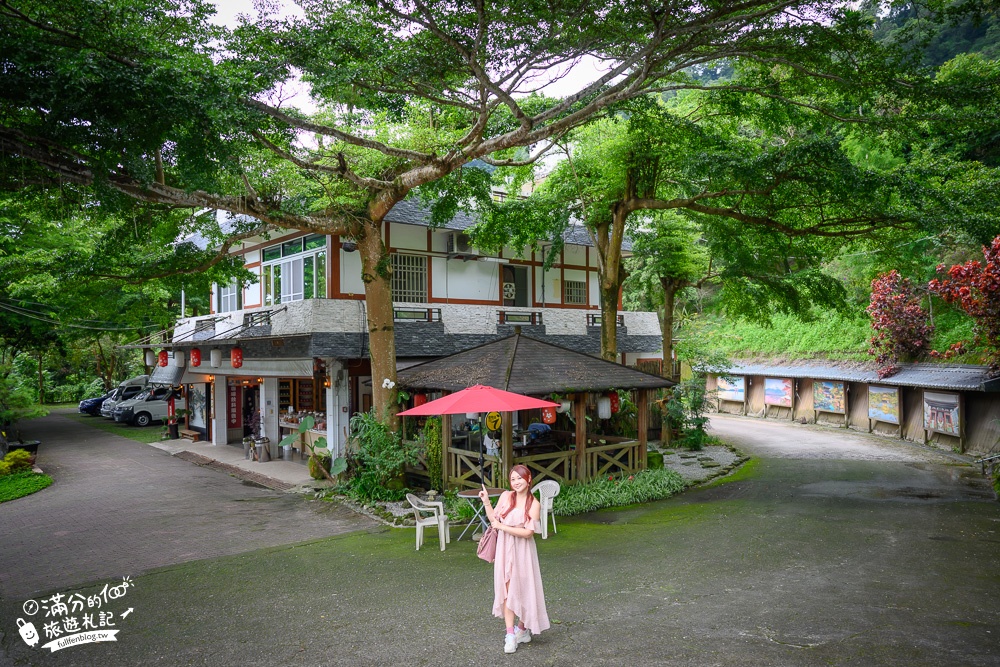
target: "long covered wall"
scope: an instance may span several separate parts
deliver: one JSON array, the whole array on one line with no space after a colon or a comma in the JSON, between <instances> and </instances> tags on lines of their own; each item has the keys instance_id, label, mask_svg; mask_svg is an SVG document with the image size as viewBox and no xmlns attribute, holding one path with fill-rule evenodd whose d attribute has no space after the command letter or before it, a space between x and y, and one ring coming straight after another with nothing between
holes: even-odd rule
<instances>
[{"instance_id":1,"label":"long covered wall","mask_svg":"<svg viewBox=\"0 0 1000 667\"><path fill-rule=\"evenodd\" d=\"M832 381L844 384L846 396L844 413L816 411L814 403L814 383L830 382L819 378L782 378L776 375L745 375L744 401L723 399L725 392L719 392L718 376L712 375L706 380L707 389L715 396L719 413L744 414L752 417L821 424L899 437L918 442L927 442L951 450L974 454L986 454L1000 452L1000 393L991 392L904 386L891 387L886 384L840 380ZM924 431L924 396L925 392L961 397L959 401L964 438L936 431ZM869 392L871 386L898 389L902 427L890 422L869 419ZM794 400L791 408L765 403L765 380L769 378L774 380L783 379L791 382Z\"/></svg>"}]
</instances>

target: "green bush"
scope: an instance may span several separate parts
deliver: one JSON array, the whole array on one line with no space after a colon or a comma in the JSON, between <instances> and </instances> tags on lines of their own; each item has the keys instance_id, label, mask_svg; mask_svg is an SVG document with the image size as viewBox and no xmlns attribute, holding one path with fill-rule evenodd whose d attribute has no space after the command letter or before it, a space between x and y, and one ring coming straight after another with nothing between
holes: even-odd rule
<instances>
[{"instance_id":1,"label":"green bush","mask_svg":"<svg viewBox=\"0 0 1000 667\"><path fill-rule=\"evenodd\" d=\"M12 500L32 494L51 485L53 480L47 475L29 472L21 472L0 477L0 503Z\"/></svg>"},{"instance_id":2,"label":"green bush","mask_svg":"<svg viewBox=\"0 0 1000 667\"><path fill-rule=\"evenodd\" d=\"M429 488L437 490L442 489L442 426L440 417L432 417L427 419L422 434L425 445L425 451L429 480Z\"/></svg>"},{"instance_id":3,"label":"green bush","mask_svg":"<svg viewBox=\"0 0 1000 667\"><path fill-rule=\"evenodd\" d=\"M5 461L0 460L0 477L7 476L10 472L10 464Z\"/></svg>"},{"instance_id":4,"label":"green bush","mask_svg":"<svg viewBox=\"0 0 1000 667\"><path fill-rule=\"evenodd\" d=\"M14 449L9 451L7 455L3 458L3 462L6 466L9 474L21 472L32 469L32 455L27 451L20 449Z\"/></svg>"},{"instance_id":5,"label":"green bush","mask_svg":"<svg viewBox=\"0 0 1000 667\"><path fill-rule=\"evenodd\" d=\"M353 457L354 477L348 482L349 494L362 502L375 500L388 501L402 500L405 496L406 489L396 481L402 474L405 463L416 463L416 452L414 448L403 443L398 436L376 417L374 411L367 413L356 413L350 421L352 435L358 443L358 451Z\"/></svg>"},{"instance_id":6,"label":"green bush","mask_svg":"<svg viewBox=\"0 0 1000 667\"><path fill-rule=\"evenodd\" d=\"M618 507L668 498L684 489L685 483L678 473L669 469L645 470L630 476L613 476L583 484L561 486L560 494L553 500L553 511L555 515L566 516L588 512L611 507Z\"/></svg>"}]
</instances>

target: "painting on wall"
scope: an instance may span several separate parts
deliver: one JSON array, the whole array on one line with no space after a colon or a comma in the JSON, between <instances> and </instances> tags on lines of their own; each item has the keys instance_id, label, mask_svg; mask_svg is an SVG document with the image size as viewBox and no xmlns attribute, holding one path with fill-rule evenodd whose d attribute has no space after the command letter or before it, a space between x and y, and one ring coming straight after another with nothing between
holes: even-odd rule
<instances>
[{"instance_id":1,"label":"painting on wall","mask_svg":"<svg viewBox=\"0 0 1000 667\"><path fill-rule=\"evenodd\" d=\"M745 402L745 378L741 376L734 376L724 377L720 376L718 379L718 399L737 402Z\"/></svg>"},{"instance_id":2,"label":"painting on wall","mask_svg":"<svg viewBox=\"0 0 1000 667\"><path fill-rule=\"evenodd\" d=\"M206 397L199 385L189 385L187 393L188 406L190 422L190 426L194 428L203 429L207 428L206 409Z\"/></svg>"},{"instance_id":3,"label":"painting on wall","mask_svg":"<svg viewBox=\"0 0 1000 667\"><path fill-rule=\"evenodd\" d=\"M846 414L845 386L843 382L818 381L814 381L813 386L813 408L815 411L841 414Z\"/></svg>"},{"instance_id":4,"label":"painting on wall","mask_svg":"<svg viewBox=\"0 0 1000 667\"><path fill-rule=\"evenodd\" d=\"M923 397L924 429L948 435L961 436L960 415L960 394L943 393L924 391Z\"/></svg>"},{"instance_id":5,"label":"painting on wall","mask_svg":"<svg viewBox=\"0 0 1000 667\"><path fill-rule=\"evenodd\" d=\"M765 396L764 401L766 405L771 405L783 407L792 407L793 385L793 381L789 378L765 378Z\"/></svg>"},{"instance_id":6,"label":"painting on wall","mask_svg":"<svg viewBox=\"0 0 1000 667\"><path fill-rule=\"evenodd\" d=\"M899 392L897 387L868 386L868 417L873 420L895 424L899 424Z\"/></svg>"}]
</instances>

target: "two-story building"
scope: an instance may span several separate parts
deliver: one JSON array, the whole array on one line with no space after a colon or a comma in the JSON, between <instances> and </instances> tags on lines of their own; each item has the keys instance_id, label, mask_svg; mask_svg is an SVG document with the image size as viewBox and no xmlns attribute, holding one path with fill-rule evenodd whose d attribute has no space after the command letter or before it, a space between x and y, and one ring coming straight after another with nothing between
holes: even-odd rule
<instances>
[{"instance_id":1,"label":"two-story building","mask_svg":"<svg viewBox=\"0 0 1000 667\"><path fill-rule=\"evenodd\" d=\"M257 283L216 287L210 315L180 319L175 329L168 366L157 371L187 385L190 427L215 444L238 443L250 432L249 419L260 411L262 433L276 443L296 413L315 413L318 429L338 451L347 437L349 415L370 409L372 396L361 260L353 244L340 238L294 231L264 239L250 239L234 250L258 279ZM523 255L510 248L494 256L476 251L464 231L477 220L460 213L444 228L430 228L428 211L409 199L396 205L384 222L383 237L391 255L398 367L458 352L511 334L517 325L528 335L582 352L600 354L600 320L597 257L584 228L569 229L560 251L545 243ZM622 311L617 316L619 359L623 364L661 357L661 335L656 313Z\"/></svg>"}]
</instances>

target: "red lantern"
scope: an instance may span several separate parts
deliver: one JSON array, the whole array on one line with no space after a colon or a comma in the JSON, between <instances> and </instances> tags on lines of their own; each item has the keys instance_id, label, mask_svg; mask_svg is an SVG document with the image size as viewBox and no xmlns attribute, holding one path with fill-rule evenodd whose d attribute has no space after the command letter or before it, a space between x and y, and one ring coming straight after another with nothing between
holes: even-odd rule
<instances>
[{"instance_id":1,"label":"red lantern","mask_svg":"<svg viewBox=\"0 0 1000 667\"><path fill-rule=\"evenodd\" d=\"M190 364L192 367L196 367L200 366L201 362L201 352L199 348L192 348L190 352Z\"/></svg>"},{"instance_id":2,"label":"red lantern","mask_svg":"<svg viewBox=\"0 0 1000 667\"><path fill-rule=\"evenodd\" d=\"M243 363L243 355L241 347L234 347L231 351L231 366L234 368L240 368Z\"/></svg>"},{"instance_id":3,"label":"red lantern","mask_svg":"<svg viewBox=\"0 0 1000 667\"><path fill-rule=\"evenodd\" d=\"M617 392L613 392L609 394L611 411L613 414L619 412L620 408L620 400L619 396Z\"/></svg>"},{"instance_id":4,"label":"red lantern","mask_svg":"<svg viewBox=\"0 0 1000 667\"><path fill-rule=\"evenodd\" d=\"M543 407L542 410L542 419L544 423L550 425L556 422L556 412L554 407Z\"/></svg>"},{"instance_id":5,"label":"red lantern","mask_svg":"<svg viewBox=\"0 0 1000 667\"><path fill-rule=\"evenodd\" d=\"M414 407L418 407L427 403L427 398L426 394L414 394Z\"/></svg>"},{"instance_id":6,"label":"red lantern","mask_svg":"<svg viewBox=\"0 0 1000 667\"><path fill-rule=\"evenodd\" d=\"M161 350L158 354L158 366L162 367L166 367L168 364L168 354L166 350Z\"/></svg>"}]
</instances>

